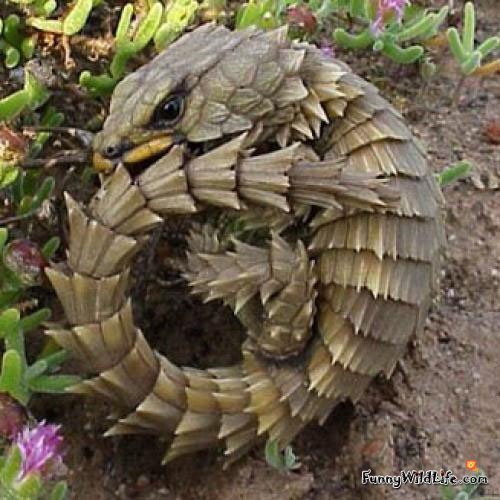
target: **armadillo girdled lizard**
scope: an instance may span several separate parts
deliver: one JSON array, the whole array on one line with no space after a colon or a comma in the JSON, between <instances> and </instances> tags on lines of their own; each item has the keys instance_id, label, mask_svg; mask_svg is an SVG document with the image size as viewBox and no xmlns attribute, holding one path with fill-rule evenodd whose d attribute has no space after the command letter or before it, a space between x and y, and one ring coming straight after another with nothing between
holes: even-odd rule
<instances>
[{"instance_id":1,"label":"armadillo girdled lizard","mask_svg":"<svg viewBox=\"0 0 500 500\"><path fill-rule=\"evenodd\" d=\"M324 57L318 49L306 44L290 44L283 29L264 33L256 30L237 32L207 24L186 35L146 65L122 80L113 94L109 116L94 143L94 164L109 175L88 206L82 207L67 195L70 236L67 262L48 269L48 275L64 307L67 324L47 332L94 374L74 389L79 392L102 397L125 410L108 434L153 433L166 436L170 443L166 460L200 449L222 445L230 461L245 453L261 437L269 437L285 447L309 421L323 422L337 403L346 398L356 401L377 373L389 375L405 350L408 339L422 328L436 283L443 232L440 190L427 166L425 157L398 113L367 82L354 75L344 63ZM129 294L129 273L135 253L146 243L149 231L178 214L193 214L194 223L184 275L194 292L208 300L220 299L232 308L248 332L239 365L204 370L177 366L153 349L134 322ZM234 216L261 230L258 240L221 238L217 228L198 222L207 211Z\"/></svg>"}]
</instances>

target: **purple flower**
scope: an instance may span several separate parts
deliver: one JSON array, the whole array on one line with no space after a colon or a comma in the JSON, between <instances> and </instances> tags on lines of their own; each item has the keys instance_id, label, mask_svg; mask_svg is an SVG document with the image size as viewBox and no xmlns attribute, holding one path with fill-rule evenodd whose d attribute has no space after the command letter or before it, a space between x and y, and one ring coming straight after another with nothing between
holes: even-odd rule
<instances>
[{"instance_id":1,"label":"purple flower","mask_svg":"<svg viewBox=\"0 0 500 500\"><path fill-rule=\"evenodd\" d=\"M326 39L322 39L319 44L320 52L321 50L322 54L328 58L332 58L332 60L335 56L335 53L332 45L330 41Z\"/></svg>"},{"instance_id":2,"label":"purple flower","mask_svg":"<svg viewBox=\"0 0 500 500\"><path fill-rule=\"evenodd\" d=\"M378 36L384 29L384 26L388 19L395 15L398 22L401 22L404 12L405 5L409 4L409 0L378 0L376 8L376 16L370 27L371 31L374 36Z\"/></svg>"},{"instance_id":3,"label":"purple flower","mask_svg":"<svg viewBox=\"0 0 500 500\"><path fill-rule=\"evenodd\" d=\"M60 426L51 424L47 424L43 421L33 428L25 427L17 436L14 443L19 448L22 459L22 465L19 480L32 473L47 474L54 473L62 464L62 454L61 449L63 438L58 433Z\"/></svg>"}]
</instances>

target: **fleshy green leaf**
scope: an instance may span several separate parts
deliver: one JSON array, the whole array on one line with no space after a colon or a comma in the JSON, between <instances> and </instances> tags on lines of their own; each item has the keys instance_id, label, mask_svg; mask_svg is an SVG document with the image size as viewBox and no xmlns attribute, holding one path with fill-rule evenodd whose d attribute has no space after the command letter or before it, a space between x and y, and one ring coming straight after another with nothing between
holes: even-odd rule
<instances>
[{"instance_id":1,"label":"fleshy green leaf","mask_svg":"<svg viewBox=\"0 0 500 500\"><path fill-rule=\"evenodd\" d=\"M0 337L4 337L6 336L15 329L18 328L20 320L20 315L18 309L12 308L3 312L0 316Z\"/></svg>"},{"instance_id":2,"label":"fleshy green leaf","mask_svg":"<svg viewBox=\"0 0 500 500\"><path fill-rule=\"evenodd\" d=\"M274 440L268 440L266 444L265 451L265 457L268 464L275 468L279 470L292 470L300 466L292 449L291 446L287 446L284 451L284 453L281 452L279 448L278 442Z\"/></svg>"},{"instance_id":3,"label":"fleshy green leaf","mask_svg":"<svg viewBox=\"0 0 500 500\"><path fill-rule=\"evenodd\" d=\"M356 17L365 17L366 15L366 4L365 0L351 0L350 3L350 12L351 16Z\"/></svg>"},{"instance_id":4,"label":"fleshy green leaf","mask_svg":"<svg viewBox=\"0 0 500 500\"><path fill-rule=\"evenodd\" d=\"M384 48L383 47L382 52L391 59L398 63L403 64L411 64L415 62L422 57L424 51L423 47L416 45L405 48L400 47L396 44L389 44L385 43Z\"/></svg>"},{"instance_id":5,"label":"fleshy green leaf","mask_svg":"<svg viewBox=\"0 0 500 500\"><path fill-rule=\"evenodd\" d=\"M449 44L453 54L458 61L461 62L467 58L467 54L464 48L460 39L460 36L456 28L452 27L447 30L447 35Z\"/></svg>"},{"instance_id":6,"label":"fleshy green leaf","mask_svg":"<svg viewBox=\"0 0 500 500\"><path fill-rule=\"evenodd\" d=\"M0 162L0 189L4 188L15 182L16 179L19 173L19 168L12 164Z\"/></svg>"},{"instance_id":7,"label":"fleshy green leaf","mask_svg":"<svg viewBox=\"0 0 500 500\"><path fill-rule=\"evenodd\" d=\"M242 29L253 25L257 25L261 14L261 10L257 4L253 3L248 4L243 6L239 9L238 14L236 20L236 29Z\"/></svg>"},{"instance_id":8,"label":"fleshy green leaf","mask_svg":"<svg viewBox=\"0 0 500 500\"><path fill-rule=\"evenodd\" d=\"M277 469L283 469L283 459L280 452L278 442L274 440L268 440L265 447L265 457L268 464Z\"/></svg>"},{"instance_id":9,"label":"fleshy green leaf","mask_svg":"<svg viewBox=\"0 0 500 500\"><path fill-rule=\"evenodd\" d=\"M45 19L43 18L32 17L27 19L27 25L40 30L50 32L57 34L63 34L63 22L60 20Z\"/></svg>"},{"instance_id":10,"label":"fleshy green leaf","mask_svg":"<svg viewBox=\"0 0 500 500\"><path fill-rule=\"evenodd\" d=\"M20 450L17 446L12 446L8 452L7 457L3 466L0 472L0 482L1 482L7 485L11 485L17 477L21 468L22 458Z\"/></svg>"},{"instance_id":11,"label":"fleshy green leaf","mask_svg":"<svg viewBox=\"0 0 500 500\"><path fill-rule=\"evenodd\" d=\"M400 42L408 41L415 38L426 38L433 35L438 27L445 19L448 13L449 8L445 5L437 14L433 13L426 15L414 23L404 28L398 33L397 38Z\"/></svg>"},{"instance_id":12,"label":"fleshy green leaf","mask_svg":"<svg viewBox=\"0 0 500 500\"><path fill-rule=\"evenodd\" d=\"M29 395L23 386L23 363L20 354L11 348L4 353L2 359L2 363L0 377L0 391L6 392L23 404L26 405L29 399Z\"/></svg>"},{"instance_id":13,"label":"fleshy green leaf","mask_svg":"<svg viewBox=\"0 0 500 500\"><path fill-rule=\"evenodd\" d=\"M2 252L8 237L8 231L6 228L0 227L0 252Z\"/></svg>"},{"instance_id":14,"label":"fleshy green leaf","mask_svg":"<svg viewBox=\"0 0 500 500\"><path fill-rule=\"evenodd\" d=\"M164 21L160 26L156 32L154 38L155 45L157 50L161 50L176 39L180 35L181 35L194 17L199 7L199 3L195 0L174 0L168 3L164 17Z\"/></svg>"},{"instance_id":15,"label":"fleshy green leaf","mask_svg":"<svg viewBox=\"0 0 500 500\"><path fill-rule=\"evenodd\" d=\"M8 46L5 51L5 58L4 63L6 67L6 68L11 69L15 67L19 64L21 57L21 55L18 49L12 46Z\"/></svg>"},{"instance_id":16,"label":"fleshy green leaf","mask_svg":"<svg viewBox=\"0 0 500 500\"><path fill-rule=\"evenodd\" d=\"M39 209L44 201L49 198L53 190L55 185L55 181L53 177L46 177L33 197L29 201L29 202L20 207L19 214L23 214L35 211Z\"/></svg>"},{"instance_id":17,"label":"fleshy green leaf","mask_svg":"<svg viewBox=\"0 0 500 500\"><path fill-rule=\"evenodd\" d=\"M21 292L20 290L16 289L17 290L1 291L0 294L0 311L7 307L11 306L14 303L19 299Z\"/></svg>"},{"instance_id":18,"label":"fleshy green leaf","mask_svg":"<svg viewBox=\"0 0 500 500\"><path fill-rule=\"evenodd\" d=\"M3 35L6 41L11 45L15 47L19 47L22 42L22 36L20 32L21 21L19 17L15 14L10 14L6 19L4 24Z\"/></svg>"},{"instance_id":19,"label":"fleshy green leaf","mask_svg":"<svg viewBox=\"0 0 500 500\"><path fill-rule=\"evenodd\" d=\"M490 37L481 44L477 49L481 54L483 58L484 57L494 50L500 47L500 37Z\"/></svg>"},{"instance_id":20,"label":"fleshy green leaf","mask_svg":"<svg viewBox=\"0 0 500 500\"><path fill-rule=\"evenodd\" d=\"M443 187L448 185L470 174L472 167L471 163L464 160L457 163L443 170L437 177L438 183Z\"/></svg>"},{"instance_id":21,"label":"fleshy green leaf","mask_svg":"<svg viewBox=\"0 0 500 500\"><path fill-rule=\"evenodd\" d=\"M93 5L92 0L77 0L73 7L69 13L65 18L63 22L63 33L68 36L74 35L80 31L85 25L91 12Z\"/></svg>"},{"instance_id":22,"label":"fleshy green leaf","mask_svg":"<svg viewBox=\"0 0 500 500\"><path fill-rule=\"evenodd\" d=\"M115 36L116 44L119 48L121 44L129 41L127 36L133 14L133 5L129 3L125 5L123 9L122 9Z\"/></svg>"},{"instance_id":23,"label":"fleshy green leaf","mask_svg":"<svg viewBox=\"0 0 500 500\"><path fill-rule=\"evenodd\" d=\"M116 83L124 74L126 70L126 65L129 60L136 52L136 48L132 42L128 41L129 42L122 42L113 59L110 65L110 72L112 77L113 87Z\"/></svg>"},{"instance_id":24,"label":"fleshy green leaf","mask_svg":"<svg viewBox=\"0 0 500 500\"><path fill-rule=\"evenodd\" d=\"M38 327L43 322L48 320L51 316L51 310L47 308L42 308L31 314L23 317L20 321L20 325L24 332L30 331Z\"/></svg>"},{"instance_id":25,"label":"fleshy green leaf","mask_svg":"<svg viewBox=\"0 0 500 500\"><path fill-rule=\"evenodd\" d=\"M136 52L142 50L151 40L159 26L161 21L163 10L163 6L160 2L156 2L146 16L139 26L133 40L134 47Z\"/></svg>"},{"instance_id":26,"label":"fleshy green leaf","mask_svg":"<svg viewBox=\"0 0 500 500\"><path fill-rule=\"evenodd\" d=\"M47 366L47 370L51 371L58 367L65 361L66 361L69 355L65 350L59 349L59 350L47 354L40 358L36 361L44 361Z\"/></svg>"},{"instance_id":27,"label":"fleshy green leaf","mask_svg":"<svg viewBox=\"0 0 500 500\"><path fill-rule=\"evenodd\" d=\"M464 10L464 24L462 36L462 44L466 53L471 53L474 49L475 23L475 11L474 6L472 2L466 2Z\"/></svg>"},{"instance_id":28,"label":"fleshy green leaf","mask_svg":"<svg viewBox=\"0 0 500 500\"><path fill-rule=\"evenodd\" d=\"M478 51L474 51L460 66L461 70L465 75L469 75L475 71L479 67L481 63L481 53Z\"/></svg>"},{"instance_id":29,"label":"fleshy green leaf","mask_svg":"<svg viewBox=\"0 0 500 500\"><path fill-rule=\"evenodd\" d=\"M35 38L31 36L29 37L24 38L21 44L21 51L25 59L29 59L33 57L35 49Z\"/></svg>"},{"instance_id":30,"label":"fleshy green leaf","mask_svg":"<svg viewBox=\"0 0 500 500\"><path fill-rule=\"evenodd\" d=\"M29 383L31 379L37 378L38 377L46 372L48 368L47 362L43 360L39 360L34 363L26 369L25 376L26 381Z\"/></svg>"},{"instance_id":31,"label":"fleshy green leaf","mask_svg":"<svg viewBox=\"0 0 500 500\"><path fill-rule=\"evenodd\" d=\"M68 487L66 482L64 481L59 481L54 487L51 493L50 500L64 500L67 498L68 492Z\"/></svg>"},{"instance_id":32,"label":"fleshy green leaf","mask_svg":"<svg viewBox=\"0 0 500 500\"><path fill-rule=\"evenodd\" d=\"M337 28L334 32L334 39L341 47L349 49L365 49L369 47L373 44L374 39L368 29L358 34L354 35L348 33L342 28Z\"/></svg>"},{"instance_id":33,"label":"fleshy green leaf","mask_svg":"<svg viewBox=\"0 0 500 500\"><path fill-rule=\"evenodd\" d=\"M50 260L55 254L60 245L61 241L60 237L55 236L51 238L43 245L43 246L41 251L43 256L46 260Z\"/></svg>"},{"instance_id":34,"label":"fleshy green leaf","mask_svg":"<svg viewBox=\"0 0 500 500\"><path fill-rule=\"evenodd\" d=\"M47 101L50 96L50 93L40 81L29 71L25 71L25 88L28 93L29 97L29 105L32 110L34 110L41 106Z\"/></svg>"},{"instance_id":35,"label":"fleshy green leaf","mask_svg":"<svg viewBox=\"0 0 500 500\"><path fill-rule=\"evenodd\" d=\"M16 117L19 114L28 106L30 99L29 93L24 89L22 89L7 96L0 100L0 121L9 121Z\"/></svg>"},{"instance_id":36,"label":"fleshy green leaf","mask_svg":"<svg viewBox=\"0 0 500 500\"><path fill-rule=\"evenodd\" d=\"M116 84L116 82L111 76L107 75L101 75L95 76L90 73L90 71L84 71L80 74L79 81L80 85L84 87L92 94L102 96L107 96L111 94Z\"/></svg>"},{"instance_id":37,"label":"fleshy green leaf","mask_svg":"<svg viewBox=\"0 0 500 500\"><path fill-rule=\"evenodd\" d=\"M46 110L44 111L41 122L41 126L51 127L55 127L59 126L63 123L64 119L64 114L56 111L55 107L48 106ZM48 131L42 131L37 133L33 142L31 143L29 153L29 157L36 157L42 150L45 144L52 134Z\"/></svg>"},{"instance_id":38,"label":"fleshy green leaf","mask_svg":"<svg viewBox=\"0 0 500 500\"><path fill-rule=\"evenodd\" d=\"M16 485L16 491L20 498L21 499L34 499L38 498L42 488L43 484L40 475L35 473L31 473L26 476L21 482Z\"/></svg>"},{"instance_id":39,"label":"fleshy green leaf","mask_svg":"<svg viewBox=\"0 0 500 500\"><path fill-rule=\"evenodd\" d=\"M61 393L65 392L67 388L74 385L80 381L80 377L69 375L41 375L29 381L29 387L33 392L50 393Z\"/></svg>"}]
</instances>

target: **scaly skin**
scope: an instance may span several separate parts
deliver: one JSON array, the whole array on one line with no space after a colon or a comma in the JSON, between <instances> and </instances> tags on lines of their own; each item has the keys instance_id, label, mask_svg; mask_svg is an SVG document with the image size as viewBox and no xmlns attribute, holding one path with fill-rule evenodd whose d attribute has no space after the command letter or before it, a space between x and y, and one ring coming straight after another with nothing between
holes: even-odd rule
<instances>
[{"instance_id":1,"label":"scaly skin","mask_svg":"<svg viewBox=\"0 0 500 500\"><path fill-rule=\"evenodd\" d=\"M356 401L377 373L389 376L411 337L421 331L436 283L443 232L440 208L443 199L423 154L397 112L369 85L337 60L326 59L312 45L290 45L283 30L234 32L207 24L180 39L158 57L119 83L113 96L109 116L94 145L96 167L111 172L89 205L82 208L68 196L70 239L67 262L46 271L64 307L68 325L48 332L95 375L75 388L77 392L101 396L128 412L107 434L158 433L171 439L166 460L203 448L223 445L230 461L243 454L265 435L285 446L312 419L323 423L336 404L346 398ZM260 227L264 238L239 241L223 238L221 228L194 224L184 274L193 291L208 300L221 299L232 307L249 333L242 347L242 362L235 366L203 370L178 367L153 350L134 323L127 287L131 262L152 229L176 214L201 214L208 209L245 221L248 227ZM183 110L174 122L158 121L154 110L168 96L183 95Z\"/></svg>"}]
</instances>

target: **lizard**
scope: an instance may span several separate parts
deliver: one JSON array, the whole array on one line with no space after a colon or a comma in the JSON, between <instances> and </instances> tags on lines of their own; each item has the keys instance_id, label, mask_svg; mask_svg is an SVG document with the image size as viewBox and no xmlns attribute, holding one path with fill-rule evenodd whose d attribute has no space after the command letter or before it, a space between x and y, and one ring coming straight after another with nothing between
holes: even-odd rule
<instances>
[{"instance_id":1,"label":"lizard","mask_svg":"<svg viewBox=\"0 0 500 500\"><path fill-rule=\"evenodd\" d=\"M266 32L253 28L237 31L207 23L188 33L116 85L106 121L93 142L93 164L105 179L89 204L82 206L66 193L69 227L67 261L52 264L46 271L64 309L66 322L46 332L89 369L90 377L73 388L73 392L102 397L123 411L105 435L141 433L162 435L169 443L165 461L206 448L222 446L229 464L266 437L284 449L310 421L324 422L340 400L358 401L374 377L381 373L389 377L411 338L421 332L438 285L440 250L444 242L441 190L428 165L423 148L409 130L401 114L382 97L373 85L354 74L344 62L327 56L311 44L288 41L285 27ZM153 348L134 322L130 292L130 270L138 251L148 243L148 235L165 220L180 216L194 218L182 273L192 292L207 300L220 300L234 311L247 333L237 365L204 369L178 366ZM205 213L229 215L260 231L260 238L223 238L218 227L202 217Z\"/></svg>"}]
</instances>

